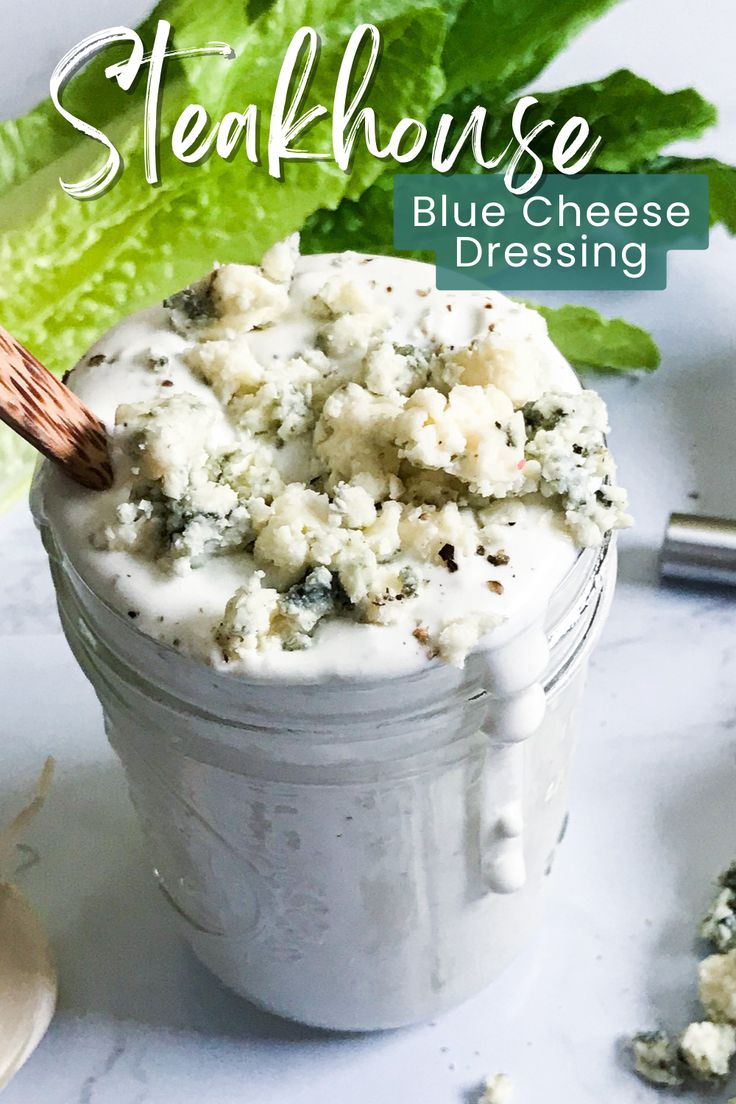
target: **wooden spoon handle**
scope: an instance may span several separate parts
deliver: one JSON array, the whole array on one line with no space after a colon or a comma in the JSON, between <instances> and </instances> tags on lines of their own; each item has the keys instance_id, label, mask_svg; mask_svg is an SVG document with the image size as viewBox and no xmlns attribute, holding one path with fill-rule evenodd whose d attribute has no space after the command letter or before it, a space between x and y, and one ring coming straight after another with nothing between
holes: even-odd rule
<instances>
[{"instance_id":1,"label":"wooden spoon handle","mask_svg":"<svg viewBox=\"0 0 736 1104\"><path fill-rule=\"evenodd\" d=\"M0 325L0 419L48 458L60 465L72 479L86 487L97 490L107 489L112 483L113 477L105 427L89 409L6 330Z\"/></svg>"}]
</instances>

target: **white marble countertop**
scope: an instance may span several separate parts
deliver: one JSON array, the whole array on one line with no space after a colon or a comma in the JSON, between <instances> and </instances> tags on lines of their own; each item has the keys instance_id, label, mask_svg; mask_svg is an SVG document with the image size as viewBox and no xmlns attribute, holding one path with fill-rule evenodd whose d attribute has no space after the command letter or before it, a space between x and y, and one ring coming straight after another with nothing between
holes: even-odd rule
<instances>
[{"instance_id":1,"label":"white marble countertop","mask_svg":"<svg viewBox=\"0 0 736 1104\"><path fill-rule=\"evenodd\" d=\"M45 562L24 504L0 521L0 804L2 815L16 808L49 752L59 760L56 785L29 838L40 860L22 875L22 887L41 911L54 942L62 981L58 1014L45 1041L3 1096L4 1104L326 1104L346 1100L359 1104L471 1104L483 1075L504 1069L517 1082L517 1104L625 1104L657 1098L629 1072L619 1041L629 1031L661 1022L678 1027L695 1013L696 920L709 894L709 880L736 852L736 593L662 589L656 581L655 556L670 509L736 514L736 314L732 300L736 244L717 231L708 253L675 256L666 293L608 296L598 304L609 313L625 312L653 330L664 351L664 364L653 378L608 380L601 387L610 405L622 480L630 487L638 526L622 541L621 580L608 628L594 658L574 779L570 826L549 885L545 926L534 944L487 992L435 1023L413 1030L364 1037L330 1036L272 1019L228 994L198 965L169 927L165 907L151 883L121 770L105 741L98 706L59 632ZM736 29L731 0L712 0L694 9L686 0L630 0L584 34L548 75L550 85L596 76L625 63L669 88L692 82L720 105L722 124L699 148L734 160L736 105L728 40ZM85 0L64 9L42 0L19 9L10 28L0 89L0 112L9 113L40 95L52 65L73 40L114 20L136 20L145 0ZM723 1102L735 1087L706 1097Z\"/></svg>"}]
</instances>

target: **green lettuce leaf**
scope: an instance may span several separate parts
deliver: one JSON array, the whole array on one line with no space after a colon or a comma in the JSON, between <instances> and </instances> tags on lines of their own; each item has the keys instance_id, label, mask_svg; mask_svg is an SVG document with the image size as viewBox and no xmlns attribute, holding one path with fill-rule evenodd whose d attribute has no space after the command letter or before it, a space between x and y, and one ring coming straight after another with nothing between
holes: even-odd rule
<instances>
[{"instance_id":1,"label":"green lettuce leaf","mask_svg":"<svg viewBox=\"0 0 736 1104\"><path fill-rule=\"evenodd\" d=\"M642 171L657 173L705 173L709 179L710 217L711 225L722 224L730 234L736 234L736 167L724 163L712 158L667 157L658 159L642 167Z\"/></svg>"},{"instance_id":2,"label":"green lettuce leaf","mask_svg":"<svg viewBox=\"0 0 736 1104\"><path fill-rule=\"evenodd\" d=\"M21 118L0 122L0 198L13 187L27 181L33 174L90 140L82 137L58 112L48 98ZM130 93L122 93L116 82L105 79L104 70L108 65L125 60L130 54L131 44L120 44L110 47L91 61L68 84L62 95L62 106L99 129L106 130L111 121L123 114L132 100L141 105L147 70L143 71ZM153 14L136 28L149 49L152 43L158 18L169 18L181 0L162 0ZM175 59L167 61L166 84L184 82L195 91L191 66L186 71L182 63Z\"/></svg>"},{"instance_id":3,"label":"green lettuce leaf","mask_svg":"<svg viewBox=\"0 0 736 1104\"><path fill-rule=\"evenodd\" d=\"M337 206L345 194L358 195L382 172L383 165L363 152L357 155L349 175L329 161L287 164L283 183L270 179L265 168L237 158L230 163L214 156L201 166L180 165L162 143L161 184L157 189L144 182L140 154L140 118L131 120L132 107L108 129L130 164L109 193L87 204L70 198L50 182L60 176L71 180L97 152L87 140L5 195L0 220L0 309L5 325L55 371L71 366L98 333L126 314L195 279L215 261L254 260L276 239L298 228L318 206ZM258 104L263 110L262 130L268 123L268 110L285 48L297 28L310 21L319 25L323 42L318 71L310 91L310 103L328 100L349 33L369 16L378 20L383 33L384 65L372 89L372 102L386 128L407 114L427 115L444 87L439 63L445 25L444 15L425 0L359 0L347 4L338 0L280 0L256 22L242 29L235 62L209 59L221 75L216 90L218 104ZM164 137L187 100L165 91ZM326 127L318 125L309 141L327 143ZM18 282L17 257L25 257L22 286ZM218 31L215 19L209 36Z\"/></svg>"},{"instance_id":4,"label":"green lettuce leaf","mask_svg":"<svg viewBox=\"0 0 736 1104\"><path fill-rule=\"evenodd\" d=\"M660 362L660 353L652 337L644 330L620 318L607 319L590 307L567 305L557 309L530 303L546 320L550 337L568 361L578 368L610 372L634 369L655 370Z\"/></svg>"},{"instance_id":5,"label":"green lettuce leaf","mask_svg":"<svg viewBox=\"0 0 736 1104\"><path fill-rule=\"evenodd\" d=\"M464 0L448 33L443 60L449 94L468 88L499 96L509 96L536 78L557 53L587 24L615 5L619 0L557 0L553 3L548 0Z\"/></svg>"},{"instance_id":6,"label":"green lettuce leaf","mask_svg":"<svg viewBox=\"0 0 736 1104\"><path fill-rule=\"evenodd\" d=\"M549 117L561 121L576 115L584 117L590 125L591 133L602 138L588 171L622 173L637 171L642 164L656 156L674 140L695 139L717 121L716 108L691 87L667 93L629 70L621 69L599 80L551 92L535 93L540 101L527 114L530 125ZM543 158L547 171L554 171L551 153L556 131L549 129L540 134L534 145L535 151ZM510 132L510 110L502 126L502 133Z\"/></svg>"}]
</instances>

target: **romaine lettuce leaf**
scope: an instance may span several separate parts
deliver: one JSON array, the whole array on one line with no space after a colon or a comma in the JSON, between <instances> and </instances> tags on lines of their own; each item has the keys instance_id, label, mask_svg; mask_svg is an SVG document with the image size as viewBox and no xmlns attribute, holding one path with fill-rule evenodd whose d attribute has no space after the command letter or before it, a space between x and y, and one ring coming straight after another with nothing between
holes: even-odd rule
<instances>
[{"instance_id":1,"label":"romaine lettuce leaf","mask_svg":"<svg viewBox=\"0 0 736 1104\"><path fill-rule=\"evenodd\" d=\"M578 368L610 372L634 369L655 370L660 362L660 354L655 342L647 332L621 318L608 319L589 307L569 305L558 308L529 304L539 311L546 320L550 337L568 361Z\"/></svg>"},{"instance_id":2,"label":"romaine lettuce leaf","mask_svg":"<svg viewBox=\"0 0 736 1104\"><path fill-rule=\"evenodd\" d=\"M77 147L6 194L0 219L0 308L5 324L53 370L69 367L98 333L127 313L195 279L215 260L256 260L270 243L295 229L319 206L337 206L344 194L359 195L382 171L383 165L363 152L356 156L350 174L342 173L331 161L287 164L283 183L270 178L264 166L253 166L244 157L228 162L214 156L200 166L180 165L162 145L162 184L156 189L145 182L140 161L140 123L130 123L131 108L110 129L131 164L107 195L83 204L49 184L60 175L71 179L97 150ZM380 22L385 62L372 88L371 101L386 129L408 114L427 115L444 87L439 63L445 24L444 14L425 0L302 0L278 0L267 13L241 33L235 62L209 59L215 67L225 65L217 89L217 103L261 105L264 127L283 53L294 31L308 21L319 24L323 41L318 71L310 91L310 103L328 100L349 33L370 16ZM164 93L163 136L185 103ZM327 144L329 126L317 127L310 141ZM17 258L25 258L20 280Z\"/></svg>"},{"instance_id":3,"label":"romaine lettuce leaf","mask_svg":"<svg viewBox=\"0 0 736 1104\"><path fill-rule=\"evenodd\" d=\"M48 98L18 119L0 122L0 197L12 188L71 151L89 142L62 117ZM105 78L104 71L109 64L127 59L130 53L130 44L121 44L110 47L96 57L70 81L62 96L62 103L68 110L104 131L110 122L125 112L132 100L141 105L147 70L143 70L133 89L127 94L122 93L117 84ZM178 15L178 8L184 0L162 0L153 13L137 29L147 47L151 45L158 19ZM181 62L174 59L167 61L166 79L168 85L183 82L191 86L193 99L196 87L192 65L185 69ZM233 6L240 9L242 5L239 0ZM234 0L226 0L225 9Z\"/></svg>"},{"instance_id":4,"label":"romaine lettuce leaf","mask_svg":"<svg viewBox=\"0 0 736 1104\"><path fill-rule=\"evenodd\" d=\"M599 80L550 92L536 93L539 103L530 109L526 118L530 126L545 118L563 121L575 115L582 116L590 124L591 135L600 135L602 140L590 165L590 172L636 172L643 163L657 155L674 140L695 139L717 121L716 108L691 87L667 93L629 70L621 69ZM553 172L551 153L556 131L550 128L540 134L533 147L544 160L547 171ZM510 108L501 132L510 132Z\"/></svg>"},{"instance_id":5,"label":"romaine lettuce leaf","mask_svg":"<svg viewBox=\"0 0 736 1104\"><path fill-rule=\"evenodd\" d=\"M500 98L509 96L536 78L557 53L587 24L615 5L619 0L553 0L464 0L449 31L443 59L449 94L453 94L466 87Z\"/></svg>"},{"instance_id":6,"label":"romaine lettuce leaf","mask_svg":"<svg viewBox=\"0 0 736 1104\"><path fill-rule=\"evenodd\" d=\"M730 234L736 234L736 167L724 163L712 158L663 157L641 167L641 171L660 173L705 173L709 179L709 189L711 225L722 224Z\"/></svg>"}]
</instances>

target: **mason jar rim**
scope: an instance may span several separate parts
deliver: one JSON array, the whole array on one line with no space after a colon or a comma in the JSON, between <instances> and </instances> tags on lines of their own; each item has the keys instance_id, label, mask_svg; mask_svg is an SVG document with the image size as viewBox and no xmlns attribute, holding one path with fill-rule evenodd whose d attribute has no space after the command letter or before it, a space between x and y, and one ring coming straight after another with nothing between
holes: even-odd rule
<instances>
[{"instance_id":1,"label":"mason jar rim","mask_svg":"<svg viewBox=\"0 0 736 1104\"><path fill-rule=\"evenodd\" d=\"M63 627L78 662L103 700L117 700L119 708L145 711L153 704L177 717L176 724L192 738L199 731L219 732L216 741L220 747L241 748L244 731L261 749L296 746L343 758L349 745L363 757L379 746L398 740L406 726L426 726L426 735L441 729L448 709L474 712L493 697L487 686L482 654L472 652L463 670L438 661L404 674L367 679L335 679L320 682L253 680L200 663L139 630L95 593L61 552L47 527L42 534L49 554ZM548 698L562 689L594 642L602 593L611 591L612 573L602 570L609 560L610 540L604 548L584 551L561 582L571 594L554 622L560 633L551 647L551 660L541 680Z\"/></svg>"}]
</instances>

